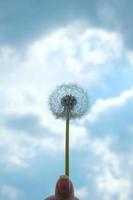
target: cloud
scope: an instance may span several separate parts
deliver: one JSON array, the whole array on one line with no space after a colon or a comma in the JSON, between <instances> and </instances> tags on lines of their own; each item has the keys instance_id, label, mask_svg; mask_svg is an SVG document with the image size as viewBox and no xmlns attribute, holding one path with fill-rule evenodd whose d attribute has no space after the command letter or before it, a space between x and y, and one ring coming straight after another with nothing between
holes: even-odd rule
<instances>
[{"instance_id":1,"label":"cloud","mask_svg":"<svg viewBox=\"0 0 133 200\"><path fill-rule=\"evenodd\" d=\"M119 170L121 159L121 158L117 153L112 150L111 144L113 141L111 140L113 140L110 136L106 136L106 138L102 140L103 139L93 139L90 145L91 150L96 156L100 158L101 162L105 164L104 165L109 167L113 172L114 170L114 172L119 174Z\"/></svg>"},{"instance_id":2,"label":"cloud","mask_svg":"<svg viewBox=\"0 0 133 200\"><path fill-rule=\"evenodd\" d=\"M15 115L15 114L5 116L5 119L4 126L8 128L6 129L10 129L15 131L19 133L19 134L24 133L32 134L33 137L33 135L35 136L39 136L41 134L46 134L46 132L48 132L47 128L41 125L41 120L38 116L33 113L29 113L25 114L16 115L18 114Z\"/></svg>"},{"instance_id":3,"label":"cloud","mask_svg":"<svg viewBox=\"0 0 133 200\"><path fill-rule=\"evenodd\" d=\"M59 84L58 80L63 81L68 81L73 80L82 83L88 81L90 84L98 81L103 73L110 71L109 64L108 62L112 62L112 60L116 60L123 56L123 42L120 34L116 32L110 32L106 30L84 26L79 22L74 24L70 25L65 28L60 28L53 33L49 35L43 37L31 43L27 48L24 55L19 54L16 50L9 47L1 47L2 55L1 53L0 61L6 70L6 80L3 79L4 84L8 78L8 84L12 84L19 83L20 89L25 88L33 89L33 85L35 89L36 89L47 90L47 88L43 82L49 82L49 86L53 87L53 84ZM105 70L105 66L103 65L108 65ZM1 79L3 76L1 73Z\"/></svg>"},{"instance_id":4,"label":"cloud","mask_svg":"<svg viewBox=\"0 0 133 200\"><path fill-rule=\"evenodd\" d=\"M89 140L88 151L86 148L86 152L88 152L88 158L83 161L84 165L88 170L88 178L92 185L93 190L92 191L97 189L97 194L92 194L93 198L100 199L107 199L111 200L115 198L123 200L132 198L132 181L130 177L132 176L132 172L131 155L133 151L132 144L133 140L132 129L132 115L131 111L133 107L133 90L131 89L122 92L119 96L107 99L98 99L92 107L90 112L87 118L82 122L86 128L89 132Z\"/></svg>"},{"instance_id":5,"label":"cloud","mask_svg":"<svg viewBox=\"0 0 133 200\"><path fill-rule=\"evenodd\" d=\"M14 200L23 199L24 197L24 193L20 190L19 189L14 187L10 185L3 185L0 189L0 195L1 199L8 200Z\"/></svg>"},{"instance_id":6,"label":"cloud","mask_svg":"<svg viewBox=\"0 0 133 200\"><path fill-rule=\"evenodd\" d=\"M93 106L89 115L88 114L88 119L87 123L91 129L91 133L96 134L97 137L103 137L103 138L107 135L111 135L116 143L113 144L115 150L125 152L130 151L132 146L132 139L133 141L132 135L129 130L132 124L132 113L128 110L132 110L133 104L132 105L133 99L133 89L128 89L130 90L125 91L120 94L120 96L108 99L101 99L97 100L95 105Z\"/></svg>"},{"instance_id":7,"label":"cloud","mask_svg":"<svg viewBox=\"0 0 133 200\"><path fill-rule=\"evenodd\" d=\"M93 121L92 122L96 120L101 113L106 112L106 110L108 111L109 109L113 109L118 107L120 110L120 108L126 106L124 105L131 101L131 105L132 103L133 94L133 90L132 88L126 91L124 91L120 94L121 95L113 98L105 99L98 99L91 109L91 111L89 115L88 114L89 121Z\"/></svg>"},{"instance_id":8,"label":"cloud","mask_svg":"<svg viewBox=\"0 0 133 200\"><path fill-rule=\"evenodd\" d=\"M30 1L26 2L28 6L25 7L25 1L19 4L15 0L12 6L10 2L6 3L1 2L1 40L0 42L3 43L3 41L7 43L13 44L19 47L25 46L34 39L39 36L43 34L48 34L52 31L55 30L64 25L66 26L76 20L84 21L94 27L102 28L107 29L112 31L116 31L120 32L123 37L127 47L132 48L132 33L133 33L131 20L132 18L132 2L130 1L121 0L121 3L117 2L113 0L107 1L103 0L99 2L95 0L93 1L88 1L84 0L83 3L74 0L65 2L59 1L61 0L56 0L56 2L48 1L50 2L44 3L43 1L38 4L34 1L31 8ZM22 18L19 16L23 16ZM25 15L22 14L25 13Z\"/></svg>"},{"instance_id":9,"label":"cloud","mask_svg":"<svg viewBox=\"0 0 133 200\"><path fill-rule=\"evenodd\" d=\"M2 166L5 166L5 168L12 168L12 169L24 167L24 168L29 166L29 162L34 156L35 158L36 153L34 148L37 146L36 142L21 136L18 136L6 131L1 129L1 133L0 138L1 138L0 147L2 152L3 152L1 156L1 161L0 161Z\"/></svg>"},{"instance_id":10,"label":"cloud","mask_svg":"<svg viewBox=\"0 0 133 200\"><path fill-rule=\"evenodd\" d=\"M105 170L104 174L103 174L98 177L97 178L97 185L99 190L103 195L103 199L110 199L108 200L115 198L120 198L118 199L123 200L130 199L132 194L131 185L131 184L128 179L126 179L122 177L117 177L110 172L111 171Z\"/></svg>"},{"instance_id":11,"label":"cloud","mask_svg":"<svg viewBox=\"0 0 133 200\"><path fill-rule=\"evenodd\" d=\"M86 187L82 187L75 190L75 196L78 197L78 198L83 200L88 199L88 191Z\"/></svg>"},{"instance_id":12,"label":"cloud","mask_svg":"<svg viewBox=\"0 0 133 200\"><path fill-rule=\"evenodd\" d=\"M103 0L102 2L98 4L98 15L100 19L99 21L100 21L99 25L103 27L105 27L112 30L116 30L120 32L121 32L122 36L123 36L126 47L132 49L132 34L133 30L131 24L132 12L133 3L129 0L129 1L122 0L120 5L119 2L113 1L115 0L107 1Z\"/></svg>"}]
</instances>

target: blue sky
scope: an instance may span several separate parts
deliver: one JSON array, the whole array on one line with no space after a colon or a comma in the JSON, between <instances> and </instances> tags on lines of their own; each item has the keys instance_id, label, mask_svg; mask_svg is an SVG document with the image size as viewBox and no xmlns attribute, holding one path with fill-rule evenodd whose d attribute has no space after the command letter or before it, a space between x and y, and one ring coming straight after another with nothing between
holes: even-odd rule
<instances>
[{"instance_id":1,"label":"blue sky","mask_svg":"<svg viewBox=\"0 0 133 200\"><path fill-rule=\"evenodd\" d=\"M0 7L0 106L0 200L28 200L43 199L54 192L55 183L60 175L64 174L64 137L65 125L64 121L55 119L49 111L48 102L49 96L56 86L65 83L76 83L87 91L90 99L90 108L88 113L83 119L71 121L70 136L70 149L71 153L70 162L70 175L75 187L75 194L82 200L133 200L133 194L132 190L133 180L133 160L132 156L133 152L133 83L133 66L132 15L133 2L130 0L122 0L118 2L111 0L103 0L99 1L93 0L52 0L28 0L20 1L14 0L10 1L6 0L0 0Z\"/></svg>"}]
</instances>

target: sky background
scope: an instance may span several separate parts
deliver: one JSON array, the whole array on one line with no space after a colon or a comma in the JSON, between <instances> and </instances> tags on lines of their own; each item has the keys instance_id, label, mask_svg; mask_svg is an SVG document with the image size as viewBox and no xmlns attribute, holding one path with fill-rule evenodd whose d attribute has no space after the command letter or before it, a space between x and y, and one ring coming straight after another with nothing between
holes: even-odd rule
<instances>
[{"instance_id":1,"label":"sky background","mask_svg":"<svg viewBox=\"0 0 133 200\"><path fill-rule=\"evenodd\" d=\"M129 0L42 0L0 0L0 200L43 200L45 197L54 193L55 184L59 176L64 174L64 142L65 122L54 118L51 113L48 106L48 100L49 96L56 86L65 83L76 83L87 91L89 96L90 106L88 114L80 120L71 121L70 136L70 149L71 153L70 162L70 177L74 184L77 197L81 200L133 200L133 194L133 97L133 27L132 23L133 15L133 1Z\"/></svg>"}]
</instances>

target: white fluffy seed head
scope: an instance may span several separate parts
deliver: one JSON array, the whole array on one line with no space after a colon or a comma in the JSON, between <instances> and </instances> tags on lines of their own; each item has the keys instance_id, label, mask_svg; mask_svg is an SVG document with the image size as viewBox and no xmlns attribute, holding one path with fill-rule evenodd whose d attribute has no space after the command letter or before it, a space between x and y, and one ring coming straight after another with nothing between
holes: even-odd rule
<instances>
[{"instance_id":1,"label":"white fluffy seed head","mask_svg":"<svg viewBox=\"0 0 133 200\"><path fill-rule=\"evenodd\" d=\"M77 84L73 84L69 83L71 84L63 84L57 87L52 93L49 98L49 103L50 109L55 117L58 118L66 119L68 113L69 111L69 115L70 119L80 118L86 114L88 110L88 104L89 104L88 100L88 96L86 92L81 88L76 85Z\"/></svg>"}]
</instances>

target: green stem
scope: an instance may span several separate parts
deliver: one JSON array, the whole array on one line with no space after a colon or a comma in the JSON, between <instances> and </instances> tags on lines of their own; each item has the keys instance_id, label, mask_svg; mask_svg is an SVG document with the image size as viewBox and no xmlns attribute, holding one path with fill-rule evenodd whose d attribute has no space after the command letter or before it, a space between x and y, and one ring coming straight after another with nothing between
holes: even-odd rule
<instances>
[{"instance_id":1,"label":"green stem","mask_svg":"<svg viewBox=\"0 0 133 200\"><path fill-rule=\"evenodd\" d=\"M65 142L66 140L65 153L65 175L69 176L69 113L66 119L66 135Z\"/></svg>"}]
</instances>

